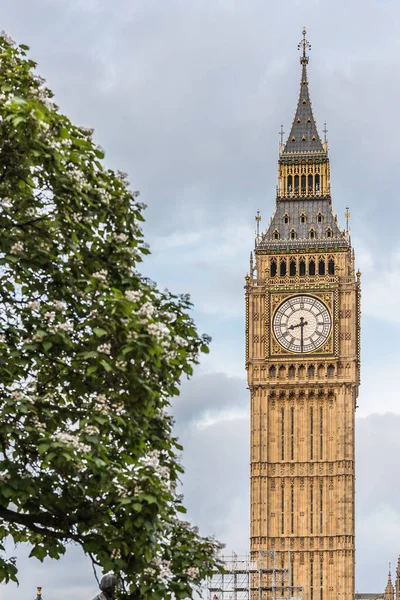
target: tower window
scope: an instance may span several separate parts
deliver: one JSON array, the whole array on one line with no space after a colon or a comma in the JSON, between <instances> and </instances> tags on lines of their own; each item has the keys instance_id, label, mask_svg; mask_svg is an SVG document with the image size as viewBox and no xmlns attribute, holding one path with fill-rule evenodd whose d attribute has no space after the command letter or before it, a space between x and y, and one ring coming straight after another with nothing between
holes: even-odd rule
<instances>
[{"instance_id":1,"label":"tower window","mask_svg":"<svg viewBox=\"0 0 400 600\"><path fill-rule=\"evenodd\" d=\"M296 140L294 136L293 136L291 140L293 142L297 141Z\"/></svg>"},{"instance_id":2,"label":"tower window","mask_svg":"<svg viewBox=\"0 0 400 600\"><path fill-rule=\"evenodd\" d=\"M301 181L302 193L305 193L306 191L306 176L304 175L301 176Z\"/></svg>"},{"instance_id":3,"label":"tower window","mask_svg":"<svg viewBox=\"0 0 400 600\"><path fill-rule=\"evenodd\" d=\"M333 377L334 375L335 370L333 365L331 364L330 364L327 369L327 376L329 377Z\"/></svg>"},{"instance_id":4,"label":"tower window","mask_svg":"<svg viewBox=\"0 0 400 600\"><path fill-rule=\"evenodd\" d=\"M335 273L335 267L334 260L332 259L330 259L328 263L328 271L329 275L334 275Z\"/></svg>"},{"instance_id":5,"label":"tower window","mask_svg":"<svg viewBox=\"0 0 400 600\"><path fill-rule=\"evenodd\" d=\"M330 229L329 228L326 232L326 234L327 238L331 238L332 236L332 230Z\"/></svg>"},{"instance_id":6,"label":"tower window","mask_svg":"<svg viewBox=\"0 0 400 600\"><path fill-rule=\"evenodd\" d=\"M315 276L315 262L313 259L309 261L309 275L311 276Z\"/></svg>"},{"instance_id":7,"label":"tower window","mask_svg":"<svg viewBox=\"0 0 400 600\"><path fill-rule=\"evenodd\" d=\"M302 136L302 141L306 141L306 140L305 136Z\"/></svg>"},{"instance_id":8,"label":"tower window","mask_svg":"<svg viewBox=\"0 0 400 600\"><path fill-rule=\"evenodd\" d=\"M292 483L291 488L291 532L293 535L294 531L294 486Z\"/></svg>"},{"instance_id":9,"label":"tower window","mask_svg":"<svg viewBox=\"0 0 400 600\"><path fill-rule=\"evenodd\" d=\"M272 259L271 264L270 271L271 277L275 277L277 273L277 264L275 259Z\"/></svg>"},{"instance_id":10,"label":"tower window","mask_svg":"<svg viewBox=\"0 0 400 600\"><path fill-rule=\"evenodd\" d=\"M314 135L312 138L312 141L316 141L316 137Z\"/></svg>"},{"instance_id":11,"label":"tower window","mask_svg":"<svg viewBox=\"0 0 400 600\"><path fill-rule=\"evenodd\" d=\"M315 372L315 367L312 365L311 364L308 368L308 377L310 378L314 378Z\"/></svg>"},{"instance_id":12,"label":"tower window","mask_svg":"<svg viewBox=\"0 0 400 600\"><path fill-rule=\"evenodd\" d=\"M295 240L297 237L296 232L293 228L290 232L290 238L291 240Z\"/></svg>"},{"instance_id":13,"label":"tower window","mask_svg":"<svg viewBox=\"0 0 400 600\"><path fill-rule=\"evenodd\" d=\"M310 460L313 460L313 448L314 450L313 443L313 436L314 430L313 432L314 427L313 424L314 426L313 420L314 422L314 413L312 405L310 408Z\"/></svg>"},{"instance_id":14,"label":"tower window","mask_svg":"<svg viewBox=\"0 0 400 600\"><path fill-rule=\"evenodd\" d=\"M284 260L282 260L280 264L280 276L285 276L286 274L286 261Z\"/></svg>"},{"instance_id":15,"label":"tower window","mask_svg":"<svg viewBox=\"0 0 400 600\"><path fill-rule=\"evenodd\" d=\"M324 408L320 407L320 460L324 459L323 458L323 409ZM322 532L322 516L321 519L321 524L320 529L321 527L321 534ZM321 488L321 502L322 500L322 486ZM321 514L322 512L322 501L321 503Z\"/></svg>"},{"instance_id":16,"label":"tower window","mask_svg":"<svg viewBox=\"0 0 400 600\"><path fill-rule=\"evenodd\" d=\"M301 123L301 121L299 117L297 120L297 123Z\"/></svg>"},{"instance_id":17,"label":"tower window","mask_svg":"<svg viewBox=\"0 0 400 600\"><path fill-rule=\"evenodd\" d=\"M310 239L315 239L316 235L315 234L315 230L313 229L311 229L309 235Z\"/></svg>"},{"instance_id":18,"label":"tower window","mask_svg":"<svg viewBox=\"0 0 400 600\"><path fill-rule=\"evenodd\" d=\"M321 275L325 275L325 261L322 259L320 259L318 265L318 274Z\"/></svg>"},{"instance_id":19,"label":"tower window","mask_svg":"<svg viewBox=\"0 0 400 600\"><path fill-rule=\"evenodd\" d=\"M311 122L311 118L309 116L307 119L308 124L309 123Z\"/></svg>"},{"instance_id":20,"label":"tower window","mask_svg":"<svg viewBox=\"0 0 400 600\"><path fill-rule=\"evenodd\" d=\"M323 217L321 213L320 212L317 216L317 221L318 223L322 223L323 221Z\"/></svg>"},{"instance_id":21,"label":"tower window","mask_svg":"<svg viewBox=\"0 0 400 600\"><path fill-rule=\"evenodd\" d=\"M279 230L275 230L274 233L274 238L275 240L279 240L280 236L279 232L277 231Z\"/></svg>"},{"instance_id":22,"label":"tower window","mask_svg":"<svg viewBox=\"0 0 400 600\"><path fill-rule=\"evenodd\" d=\"M295 376L295 367L292 365L291 365L288 370L288 374L289 378L294 378Z\"/></svg>"},{"instance_id":23,"label":"tower window","mask_svg":"<svg viewBox=\"0 0 400 600\"><path fill-rule=\"evenodd\" d=\"M296 264L295 260L291 260L290 263L290 276L292 277L296 276Z\"/></svg>"},{"instance_id":24,"label":"tower window","mask_svg":"<svg viewBox=\"0 0 400 600\"><path fill-rule=\"evenodd\" d=\"M294 460L294 408L292 405L291 410L291 460Z\"/></svg>"},{"instance_id":25,"label":"tower window","mask_svg":"<svg viewBox=\"0 0 400 600\"><path fill-rule=\"evenodd\" d=\"M289 217L286 213L283 219L285 224L288 224L289 222Z\"/></svg>"},{"instance_id":26,"label":"tower window","mask_svg":"<svg viewBox=\"0 0 400 600\"><path fill-rule=\"evenodd\" d=\"M306 99L303 99L302 103L305 104L306 104Z\"/></svg>"},{"instance_id":27,"label":"tower window","mask_svg":"<svg viewBox=\"0 0 400 600\"><path fill-rule=\"evenodd\" d=\"M300 221L302 224L306 223L306 216L303 212L303 215L302 213L300 217Z\"/></svg>"},{"instance_id":28,"label":"tower window","mask_svg":"<svg viewBox=\"0 0 400 600\"><path fill-rule=\"evenodd\" d=\"M305 260L303 259L301 259L299 265L299 272L300 276L305 276L306 272L306 267Z\"/></svg>"},{"instance_id":29,"label":"tower window","mask_svg":"<svg viewBox=\"0 0 400 600\"><path fill-rule=\"evenodd\" d=\"M269 370L269 377L271 378L275 378L276 376L276 368L275 366L271 366Z\"/></svg>"}]
</instances>

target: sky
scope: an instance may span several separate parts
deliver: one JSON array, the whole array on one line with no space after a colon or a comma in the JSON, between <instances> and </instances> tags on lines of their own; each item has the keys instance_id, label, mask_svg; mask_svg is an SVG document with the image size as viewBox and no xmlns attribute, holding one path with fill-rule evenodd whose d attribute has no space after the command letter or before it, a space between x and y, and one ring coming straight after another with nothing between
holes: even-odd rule
<instances>
[{"instance_id":1,"label":"sky","mask_svg":"<svg viewBox=\"0 0 400 600\"><path fill-rule=\"evenodd\" d=\"M400 414L397 367L400 361L400 246L398 210L400 57L400 2L394 0L133 0L1 0L1 29L29 47L61 110L76 124L95 128L95 140L105 149L107 166L128 172L132 187L141 191L141 200L147 204L145 234L153 253L142 265L143 273L175 293L191 293L198 330L212 335L211 355L204 357L192 380L183 382L181 395L174 403L176 430L184 446L183 461L186 471L182 484L190 519L205 534L215 534L226 546L226 553L248 551L249 512L249 400L244 369L244 280L254 239L254 215L259 208L265 229L274 210L280 124L288 135L297 102L301 72L297 47L304 24L312 46L308 73L313 107L320 133L327 121L333 205L343 228L345 207L350 206L350 224L357 265L362 272L362 377L356 423L356 589L361 592L381 592L386 584L389 561L395 566L400 550ZM28 600L35 597L36 585L43 585L43 600L89 600L98 592L90 564L78 548L71 548L61 561L28 559L28 549L9 550L19 556L20 586L0 586L0 600Z\"/></svg>"}]
</instances>

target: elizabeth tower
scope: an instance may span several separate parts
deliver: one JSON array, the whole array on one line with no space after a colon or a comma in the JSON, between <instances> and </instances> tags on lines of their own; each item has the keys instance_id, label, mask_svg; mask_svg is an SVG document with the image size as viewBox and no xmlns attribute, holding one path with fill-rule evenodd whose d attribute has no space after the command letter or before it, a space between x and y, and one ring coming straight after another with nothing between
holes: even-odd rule
<instances>
[{"instance_id":1,"label":"elizabeth tower","mask_svg":"<svg viewBox=\"0 0 400 600\"><path fill-rule=\"evenodd\" d=\"M256 237L255 257L250 259L250 275L246 277L246 363L251 400L251 551L255 559L260 550L275 550L278 566L286 567L290 551L290 586L303 587L305 600L354 600L355 533L354 524L355 476L354 453L354 421L359 382L360 354L360 273L356 272L348 228L341 230L332 209L329 160L327 142L321 140L312 111L307 71L309 45L303 29L303 39L300 45L301 78L298 104L289 136L280 146L276 208L267 230Z\"/></svg>"}]
</instances>

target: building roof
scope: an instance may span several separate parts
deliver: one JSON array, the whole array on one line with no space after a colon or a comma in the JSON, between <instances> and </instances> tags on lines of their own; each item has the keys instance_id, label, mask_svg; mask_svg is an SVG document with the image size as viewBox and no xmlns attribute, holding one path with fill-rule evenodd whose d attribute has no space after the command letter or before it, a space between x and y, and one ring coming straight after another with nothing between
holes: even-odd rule
<instances>
[{"instance_id":1,"label":"building roof","mask_svg":"<svg viewBox=\"0 0 400 600\"><path fill-rule=\"evenodd\" d=\"M311 47L305 37L307 31L303 28L303 39L299 46L303 51L299 61L302 66L302 72L300 84L300 90L297 107L290 132L287 140L282 151L281 156L297 154L326 154L326 152L318 132L312 108L308 82L307 66L309 59L306 55L306 49Z\"/></svg>"},{"instance_id":2,"label":"building roof","mask_svg":"<svg viewBox=\"0 0 400 600\"><path fill-rule=\"evenodd\" d=\"M289 248L317 248L349 247L349 238L347 234L341 231L332 210L330 200L326 198L314 199L301 198L296 200L292 199L279 200L274 214L267 230L260 238L256 246L256 250L279 250ZM295 232L295 239L292 239L292 232ZM284 222L287 215L288 223ZM279 239L275 238L278 231Z\"/></svg>"}]
</instances>

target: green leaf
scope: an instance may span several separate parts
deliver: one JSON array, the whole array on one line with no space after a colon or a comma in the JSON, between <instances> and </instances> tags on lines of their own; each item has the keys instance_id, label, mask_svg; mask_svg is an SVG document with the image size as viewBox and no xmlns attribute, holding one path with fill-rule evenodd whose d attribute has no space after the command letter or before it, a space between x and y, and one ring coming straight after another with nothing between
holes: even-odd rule
<instances>
[{"instance_id":1,"label":"green leaf","mask_svg":"<svg viewBox=\"0 0 400 600\"><path fill-rule=\"evenodd\" d=\"M93 328L93 331L97 337L102 337L109 334L108 333L105 329L103 329L98 327L94 327L96 328Z\"/></svg>"}]
</instances>

